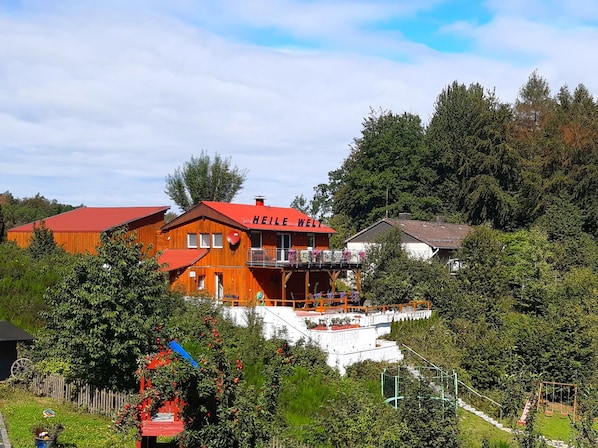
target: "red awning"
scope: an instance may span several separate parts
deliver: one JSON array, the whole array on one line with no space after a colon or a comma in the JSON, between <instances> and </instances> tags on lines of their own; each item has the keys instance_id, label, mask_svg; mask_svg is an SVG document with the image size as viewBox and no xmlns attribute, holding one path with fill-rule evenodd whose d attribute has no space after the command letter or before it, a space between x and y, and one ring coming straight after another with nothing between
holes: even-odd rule
<instances>
[{"instance_id":1,"label":"red awning","mask_svg":"<svg viewBox=\"0 0 598 448\"><path fill-rule=\"evenodd\" d=\"M171 271L187 267L192 265L208 253L208 249L168 249L160 255L158 260L161 266L166 265L160 269L164 271Z\"/></svg>"}]
</instances>

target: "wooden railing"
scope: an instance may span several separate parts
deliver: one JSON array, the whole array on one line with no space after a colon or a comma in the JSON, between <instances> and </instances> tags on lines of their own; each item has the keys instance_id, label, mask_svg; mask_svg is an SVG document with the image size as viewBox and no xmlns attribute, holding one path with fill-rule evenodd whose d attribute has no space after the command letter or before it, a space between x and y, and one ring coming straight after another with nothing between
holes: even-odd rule
<instances>
[{"instance_id":1,"label":"wooden railing","mask_svg":"<svg viewBox=\"0 0 598 448\"><path fill-rule=\"evenodd\" d=\"M288 306L300 310L323 312L355 312L368 314L378 312L386 313L384 312L394 311L403 312L408 309L412 311L425 310L431 310L431 302L422 300L415 300L401 304L366 306L361 305L360 294L356 291L351 292L319 293L313 294L309 294L307 298L273 298L267 299L262 303L254 303L255 305ZM237 306L246 304L236 296L225 296L222 301L223 304L229 306Z\"/></svg>"}]
</instances>

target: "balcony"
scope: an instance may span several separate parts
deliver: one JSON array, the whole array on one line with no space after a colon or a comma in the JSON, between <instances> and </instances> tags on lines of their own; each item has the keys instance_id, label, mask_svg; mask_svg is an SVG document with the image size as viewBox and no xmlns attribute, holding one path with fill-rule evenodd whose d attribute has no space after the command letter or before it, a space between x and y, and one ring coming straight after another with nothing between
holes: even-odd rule
<instances>
[{"instance_id":1,"label":"balcony","mask_svg":"<svg viewBox=\"0 0 598 448\"><path fill-rule=\"evenodd\" d=\"M364 261L365 255L363 251L303 249L263 249L251 248L247 254L247 265L251 267L267 267L305 269L333 268L340 269L352 269L361 267Z\"/></svg>"}]
</instances>

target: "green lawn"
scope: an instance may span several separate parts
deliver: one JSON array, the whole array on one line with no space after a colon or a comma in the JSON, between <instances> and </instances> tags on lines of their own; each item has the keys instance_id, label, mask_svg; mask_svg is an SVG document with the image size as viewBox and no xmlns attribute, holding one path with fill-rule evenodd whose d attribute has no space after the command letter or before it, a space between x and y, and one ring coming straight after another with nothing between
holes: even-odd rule
<instances>
[{"instance_id":1,"label":"green lawn","mask_svg":"<svg viewBox=\"0 0 598 448\"><path fill-rule=\"evenodd\" d=\"M56 412L56 420L61 422L65 429L58 439L58 448L131 448L135 446L135 438L131 435L126 436L113 432L110 417L98 416L76 411L71 405L57 403L51 399L36 397L20 389L2 384L0 388L0 411L4 418L12 448L31 448L34 444L32 426L41 419L44 409L50 408Z\"/></svg>"},{"instance_id":2,"label":"green lawn","mask_svg":"<svg viewBox=\"0 0 598 448\"><path fill-rule=\"evenodd\" d=\"M547 416L540 412L539 411L537 421L537 426L541 434L551 440L559 440L567 442L573 433L569 417L565 415L564 417L559 413L555 413L551 416Z\"/></svg>"},{"instance_id":3,"label":"green lawn","mask_svg":"<svg viewBox=\"0 0 598 448\"><path fill-rule=\"evenodd\" d=\"M505 431L500 430L471 412L459 410L459 429L461 434L461 438L464 448L480 448L484 439L488 440L492 446L502 447L515 446L511 434Z\"/></svg>"}]
</instances>

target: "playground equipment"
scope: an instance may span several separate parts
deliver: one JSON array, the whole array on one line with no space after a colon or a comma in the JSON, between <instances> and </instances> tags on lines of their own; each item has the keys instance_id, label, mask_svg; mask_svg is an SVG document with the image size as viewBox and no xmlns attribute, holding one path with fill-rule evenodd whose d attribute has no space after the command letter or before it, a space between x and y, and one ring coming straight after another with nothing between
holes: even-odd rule
<instances>
[{"instance_id":1,"label":"playground equipment","mask_svg":"<svg viewBox=\"0 0 598 448\"><path fill-rule=\"evenodd\" d=\"M184 423L181 419L181 413L183 409L183 403L177 399L173 399L165 402L158 410L156 414L152 415L146 412L141 412L141 420L139 425L140 439L137 441L136 448L155 448L158 446L157 439L159 436L170 437L180 434L184 429ZM197 368L198 364L176 341L172 341L168 344L170 349L179 354ZM151 360L148 369L156 369L164 362L163 351ZM140 395L147 389L151 388L151 382L141 377L140 390ZM151 404L151 399L147 398L142 404L142 409Z\"/></svg>"},{"instance_id":2,"label":"playground equipment","mask_svg":"<svg viewBox=\"0 0 598 448\"><path fill-rule=\"evenodd\" d=\"M571 383L565 383L544 381L539 383L538 394L537 411L543 411L547 416L551 416L557 413L563 416L570 416L575 420L577 412L577 384Z\"/></svg>"},{"instance_id":3,"label":"playground equipment","mask_svg":"<svg viewBox=\"0 0 598 448\"><path fill-rule=\"evenodd\" d=\"M417 382L426 381L433 392L434 397L442 401L442 403L453 407L457 412L458 402L458 381L456 372L448 373L438 368L425 366L411 366L407 365L394 368L386 368L381 374L381 390L386 402L393 406L396 409L404 398L409 387L412 387L414 380Z\"/></svg>"}]
</instances>

